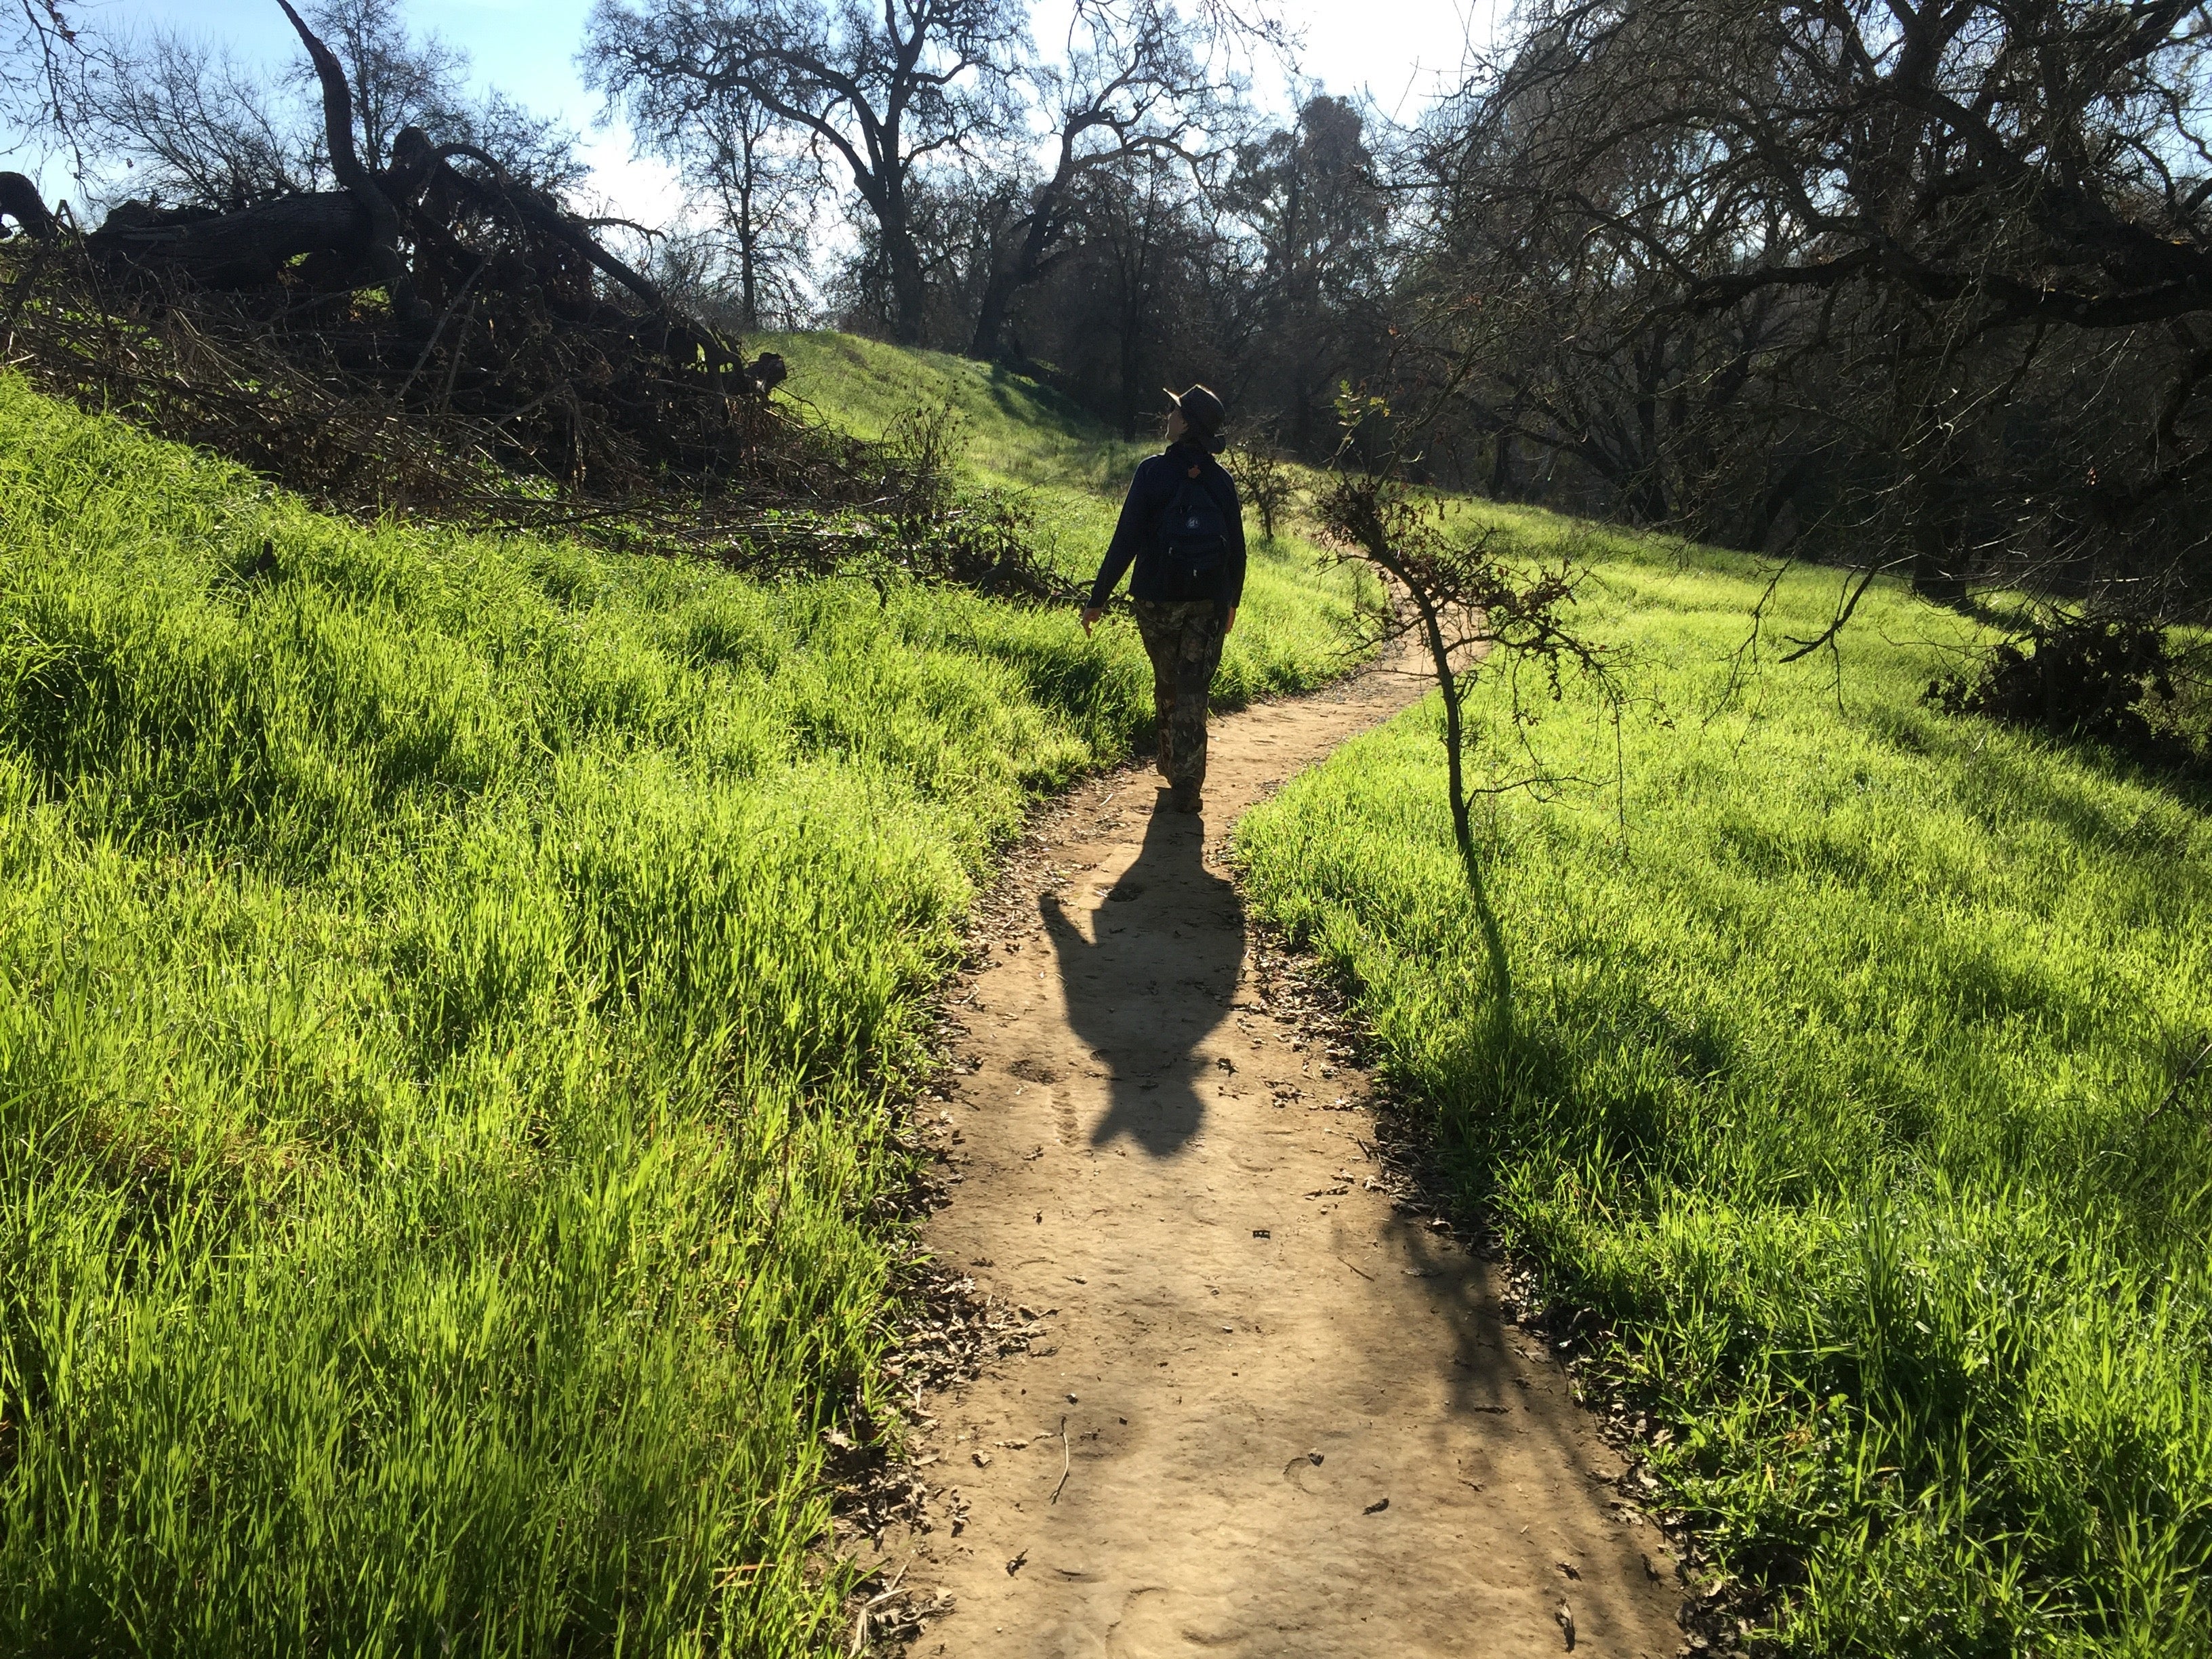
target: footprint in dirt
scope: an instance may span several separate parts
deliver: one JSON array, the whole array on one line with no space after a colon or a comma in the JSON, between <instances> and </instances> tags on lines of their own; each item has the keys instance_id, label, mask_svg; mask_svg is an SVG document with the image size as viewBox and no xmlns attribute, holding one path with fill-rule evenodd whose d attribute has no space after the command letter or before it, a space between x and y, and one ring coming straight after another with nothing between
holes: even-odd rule
<instances>
[{"instance_id":1,"label":"footprint in dirt","mask_svg":"<svg viewBox=\"0 0 2212 1659\"><path fill-rule=\"evenodd\" d=\"M1124 1135L1155 1158L1174 1155L1197 1134L1205 1112L1198 1085L1211 1067L1192 1052L1218 1022L1237 983L1245 946L1240 912L1232 885L1205 868L1203 822L1169 810L1164 791L1138 858L1091 915L1091 938L1050 893L1039 901L1045 927L1057 953L1070 1025L1086 1047L1106 1060L1112 1073L1109 1109L1091 1133L1091 1145L1103 1148Z\"/></svg>"}]
</instances>

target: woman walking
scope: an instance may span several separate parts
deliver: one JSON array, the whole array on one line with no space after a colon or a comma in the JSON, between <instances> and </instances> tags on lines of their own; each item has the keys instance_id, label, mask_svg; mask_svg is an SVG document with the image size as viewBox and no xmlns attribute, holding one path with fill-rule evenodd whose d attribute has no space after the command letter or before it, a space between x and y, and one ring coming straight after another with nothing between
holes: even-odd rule
<instances>
[{"instance_id":1,"label":"woman walking","mask_svg":"<svg viewBox=\"0 0 2212 1659\"><path fill-rule=\"evenodd\" d=\"M1213 457L1221 451L1225 409L1218 396L1201 385L1178 395L1170 392L1164 453L1145 460L1137 471L1080 620L1087 633L1097 623L1124 572L1135 566L1129 586L1133 608L1153 671L1160 771L1170 783L1174 807L1189 814L1200 811L1206 763L1206 719L1211 684L1241 599L1247 550L1235 484Z\"/></svg>"}]
</instances>

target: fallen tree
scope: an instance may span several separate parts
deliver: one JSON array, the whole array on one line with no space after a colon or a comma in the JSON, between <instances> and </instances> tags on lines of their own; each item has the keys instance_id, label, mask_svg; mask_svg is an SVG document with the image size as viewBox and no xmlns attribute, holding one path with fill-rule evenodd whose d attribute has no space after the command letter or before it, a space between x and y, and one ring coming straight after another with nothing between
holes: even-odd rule
<instances>
[{"instance_id":1,"label":"fallen tree","mask_svg":"<svg viewBox=\"0 0 2212 1659\"><path fill-rule=\"evenodd\" d=\"M0 357L58 392L234 458L329 505L360 511L425 513L501 528L556 529L627 546L695 551L768 571L892 570L1031 597L1058 592L1059 581L1028 554L1018 504L963 496L938 459L918 467L900 445L858 442L767 397L785 374L777 355L744 356L738 342L674 303L598 235L607 222L586 222L475 144L439 142L418 126L398 133L386 168L367 168L355 154L351 94L340 64L285 0L280 0L316 68L335 189L292 192L227 211L125 202L88 234L47 208L27 178L0 174L0 212L23 233L0 246Z\"/></svg>"},{"instance_id":2,"label":"fallen tree","mask_svg":"<svg viewBox=\"0 0 2212 1659\"><path fill-rule=\"evenodd\" d=\"M385 170L366 168L355 151L352 94L339 62L286 0L278 0L307 52L321 88L325 141L337 189L288 194L228 211L125 202L81 242L86 261L106 296L148 319L182 309L236 326L258 322L274 337L311 335L310 349L371 389L390 392L410 410L522 422L518 459L573 479L611 456L585 428L643 441L656 465L711 466L726 447L714 428L741 436L757 423L734 407L709 420L708 403L757 398L781 378L781 362L771 356L748 364L733 341L672 305L653 283L605 246L589 226L473 144L440 144L417 126L401 132ZM0 207L36 240L53 240L57 224L28 179L13 174L0 183ZM556 410L567 442L550 446L522 412L532 405ZM671 421L672 393L700 404Z\"/></svg>"}]
</instances>

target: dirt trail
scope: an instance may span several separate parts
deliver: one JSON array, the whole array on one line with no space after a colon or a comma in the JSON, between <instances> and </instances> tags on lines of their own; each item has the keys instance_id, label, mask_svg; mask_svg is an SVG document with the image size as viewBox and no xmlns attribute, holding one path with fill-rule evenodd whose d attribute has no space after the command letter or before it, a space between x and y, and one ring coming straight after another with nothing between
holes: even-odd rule
<instances>
[{"instance_id":1,"label":"dirt trail","mask_svg":"<svg viewBox=\"0 0 2212 1659\"><path fill-rule=\"evenodd\" d=\"M962 1052L980 1059L947 1107L963 1155L952 1203L929 1224L932 1246L993 1294L1049 1315L1032 1350L932 1401L931 1483L957 1489L966 1518L907 1540L908 1583L950 1591L955 1606L911 1650L978 1659L1141 1659L1200 1650L1253 1659L1540 1654L1674 1655L1678 1591L1660 1534L1607 1502L1621 1461L1594 1433L1540 1344L1500 1315L1492 1268L1370 1186L1364 1079L1273 1015L1255 990L1242 906L1219 858L1230 824L1273 787L1419 693L1409 675L1373 672L1330 694L1262 706L1216 723L1203 823L1170 811L1152 773L1125 771L1078 791L985 908L990 958L963 986Z\"/></svg>"}]
</instances>

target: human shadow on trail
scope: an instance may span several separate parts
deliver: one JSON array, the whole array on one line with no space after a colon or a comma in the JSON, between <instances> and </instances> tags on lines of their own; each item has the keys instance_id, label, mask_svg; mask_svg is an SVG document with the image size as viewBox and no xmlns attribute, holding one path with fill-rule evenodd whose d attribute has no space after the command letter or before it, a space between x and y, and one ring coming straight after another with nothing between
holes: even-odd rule
<instances>
[{"instance_id":1,"label":"human shadow on trail","mask_svg":"<svg viewBox=\"0 0 2212 1659\"><path fill-rule=\"evenodd\" d=\"M1046 933L1056 952L1070 1025L1111 1077L1109 1109L1090 1138L1101 1149L1125 1135L1153 1157L1180 1152L1198 1133L1205 1110L1200 1091L1217 1069L1193 1050L1221 1021L1237 985L1245 946L1243 908L1232 884L1205 868L1203 822L1170 810L1163 790L1137 860L1096 905L1089 938L1055 894L1039 899Z\"/></svg>"}]
</instances>

